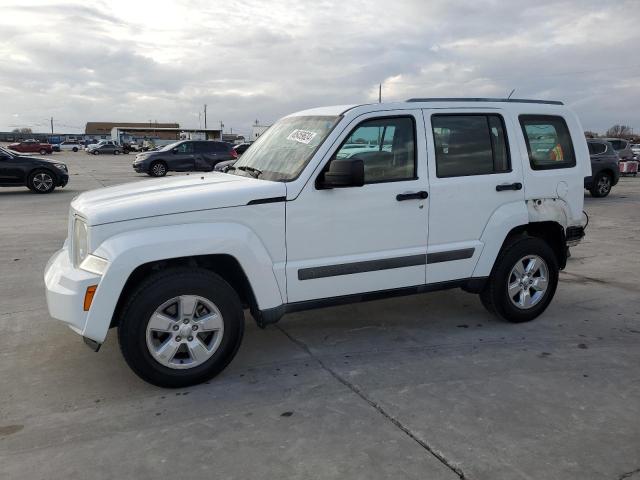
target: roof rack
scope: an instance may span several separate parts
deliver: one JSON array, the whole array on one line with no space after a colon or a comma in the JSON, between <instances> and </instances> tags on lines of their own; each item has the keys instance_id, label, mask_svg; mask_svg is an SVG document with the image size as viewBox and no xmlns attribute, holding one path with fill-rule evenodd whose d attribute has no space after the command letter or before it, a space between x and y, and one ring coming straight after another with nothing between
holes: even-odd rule
<instances>
[{"instance_id":1,"label":"roof rack","mask_svg":"<svg viewBox=\"0 0 640 480\"><path fill-rule=\"evenodd\" d=\"M517 103L540 104L560 105L564 105L562 101L526 99L518 99L512 98L513 99L502 98L412 98L405 101L410 102L494 102Z\"/></svg>"}]
</instances>

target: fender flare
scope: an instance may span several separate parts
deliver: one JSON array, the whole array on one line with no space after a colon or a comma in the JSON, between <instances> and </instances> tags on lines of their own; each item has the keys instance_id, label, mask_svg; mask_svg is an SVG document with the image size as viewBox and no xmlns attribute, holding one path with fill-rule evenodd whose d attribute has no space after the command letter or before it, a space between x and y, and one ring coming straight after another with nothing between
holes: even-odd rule
<instances>
[{"instance_id":1,"label":"fender flare","mask_svg":"<svg viewBox=\"0 0 640 480\"><path fill-rule=\"evenodd\" d=\"M151 262L193 256L219 254L229 255L235 258L243 269L251 285L257 303L260 309L272 308L283 303L283 295L279 288L273 269L274 262L259 237L249 228L240 224L223 222L225 223L201 223L163 226L125 232L108 238L92 254L109 260L109 264L97 288L88 316L83 335L100 343L104 341L122 290L131 274L140 266Z\"/></svg>"}]
</instances>

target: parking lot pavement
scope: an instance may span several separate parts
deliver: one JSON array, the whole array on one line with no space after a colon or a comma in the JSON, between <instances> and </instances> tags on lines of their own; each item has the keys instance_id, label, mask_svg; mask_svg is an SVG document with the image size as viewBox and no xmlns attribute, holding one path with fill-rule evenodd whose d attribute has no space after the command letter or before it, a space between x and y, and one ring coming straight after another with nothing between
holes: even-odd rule
<instances>
[{"instance_id":1,"label":"parking lot pavement","mask_svg":"<svg viewBox=\"0 0 640 480\"><path fill-rule=\"evenodd\" d=\"M585 198L591 220L584 243L574 249L554 300L544 316L528 324L505 324L486 313L476 296L454 290L294 314L262 332L248 316L245 340L231 367L207 384L178 391L160 389L143 383L125 366L112 331L98 355L86 348L78 336L47 315L42 276L45 262L64 241L69 201L82 190L148 178L131 170L132 155L92 157L81 153L53 154L69 163L70 185L49 195L34 195L26 189L0 188L0 478L40 479L61 478L276 478L581 479L640 478L640 255L640 178L623 178L607 199Z\"/></svg>"}]
</instances>

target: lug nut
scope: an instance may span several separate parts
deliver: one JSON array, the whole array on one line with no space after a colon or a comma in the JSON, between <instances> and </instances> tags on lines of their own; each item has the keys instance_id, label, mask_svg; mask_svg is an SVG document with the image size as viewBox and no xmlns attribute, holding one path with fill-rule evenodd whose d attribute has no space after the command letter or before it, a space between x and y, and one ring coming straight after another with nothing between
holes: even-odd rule
<instances>
[{"instance_id":1,"label":"lug nut","mask_svg":"<svg viewBox=\"0 0 640 480\"><path fill-rule=\"evenodd\" d=\"M198 325L193 324L195 325L192 326L192 330L195 331L199 330L198 329Z\"/></svg>"},{"instance_id":2,"label":"lug nut","mask_svg":"<svg viewBox=\"0 0 640 480\"><path fill-rule=\"evenodd\" d=\"M176 331L180 328L179 327L178 325L174 325L173 328L174 331Z\"/></svg>"},{"instance_id":3,"label":"lug nut","mask_svg":"<svg viewBox=\"0 0 640 480\"><path fill-rule=\"evenodd\" d=\"M190 337L189 335L188 340L190 343L193 339L193 337L191 336Z\"/></svg>"},{"instance_id":4,"label":"lug nut","mask_svg":"<svg viewBox=\"0 0 640 480\"><path fill-rule=\"evenodd\" d=\"M189 323L189 319L185 318L184 320L183 318L183 323L185 324Z\"/></svg>"},{"instance_id":5,"label":"lug nut","mask_svg":"<svg viewBox=\"0 0 640 480\"><path fill-rule=\"evenodd\" d=\"M175 339L178 343L179 342L182 340L181 335L180 337L179 335L175 337Z\"/></svg>"}]
</instances>

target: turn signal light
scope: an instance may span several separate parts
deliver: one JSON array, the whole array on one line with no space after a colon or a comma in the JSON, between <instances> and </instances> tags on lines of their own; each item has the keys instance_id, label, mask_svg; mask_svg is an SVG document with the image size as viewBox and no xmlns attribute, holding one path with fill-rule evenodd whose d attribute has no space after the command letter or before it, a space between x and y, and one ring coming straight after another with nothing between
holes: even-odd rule
<instances>
[{"instance_id":1,"label":"turn signal light","mask_svg":"<svg viewBox=\"0 0 640 480\"><path fill-rule=\"evenodd\" d=\"M97 288L97 285L93 285L88 287L87 288L84 299L84 311L89 311L95 292Z\"/></svg>"}]
</instances>

